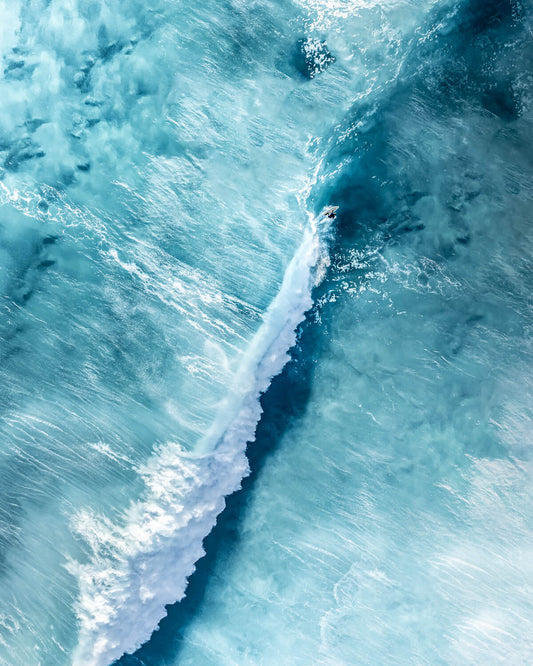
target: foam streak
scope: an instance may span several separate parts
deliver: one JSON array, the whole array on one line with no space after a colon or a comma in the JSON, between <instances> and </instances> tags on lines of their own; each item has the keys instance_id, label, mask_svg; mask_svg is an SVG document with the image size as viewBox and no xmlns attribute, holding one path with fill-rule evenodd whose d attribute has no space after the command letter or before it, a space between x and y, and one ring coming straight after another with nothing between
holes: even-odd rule
<instances>
[{"instance_id":1,"label":"foam streak","mask_svg":"<svg viewBox=\"0 0 533 666\"><path fill-rule=\"evenodd\" d=\"M146 488L145 498L130 507L125 525L119 528L106 520L86 513L77 517L76 528L89 543L92 553L88 564L71 566L80 583L80 598L77 610L81 625L80 639L74 656L74 665L97 666L111 663L125 652L133 651L146 641L165 613L165 606L184 598L188 576L193 573L196 561L204 555L203 540L213 527L219 513L224 510L226 496L236 491L249 470L245 451L247 442L253 440L256 426L261 414L260 397L287 362L289 350L296 342L296 328L312 304L311 290L317 279L317 268L325 249L315 228L305 230L302 243L287 269L279 292L267 311L263 322L247 350L234 384L210 430L200 444L201 453L189 454L178 443L168 443L156 452L143 471Z\"/></svg>"}]
</instances>

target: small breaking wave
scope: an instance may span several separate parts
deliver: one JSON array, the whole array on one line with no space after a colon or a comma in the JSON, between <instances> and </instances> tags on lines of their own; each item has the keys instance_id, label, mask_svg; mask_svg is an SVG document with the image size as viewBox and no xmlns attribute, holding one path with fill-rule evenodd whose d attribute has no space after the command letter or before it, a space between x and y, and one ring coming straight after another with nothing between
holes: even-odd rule
<instances>
[{"instance_id":1,"label":"small breaking wave","mask_svg":"<svg viewBox=\"0 0 533 666\"><path fill-rule=\"evenodd\" d=\"M141 472L146 489L143 499L130 506L124 526L118 526L108 519L85 512L77 515L74 527L87 543L91 552L88 564L70 563L69 568L79 581L80 595L77 611L80 622L80 635L73 661L75 665L98 666L109 664L126 652L132 652L145 642L166 612L165 606L184 598L188 578L194 571L196 562L204 555L203 539L208 535L225 506L225 497L238 489L249 470L245 445L252 440L262 411L259 398L289 359L288 351L295 344L297 327L312 304L312 288L321 278L322 268L328 257L325 235L329 220L324 213L318 222L313 218L294 257L287 268L280 290L265 314L264 320L248 348L234 382L212 425L195 453L188 452L178 443L170 442L159 448Z\"/></svg>"}]
</instances>

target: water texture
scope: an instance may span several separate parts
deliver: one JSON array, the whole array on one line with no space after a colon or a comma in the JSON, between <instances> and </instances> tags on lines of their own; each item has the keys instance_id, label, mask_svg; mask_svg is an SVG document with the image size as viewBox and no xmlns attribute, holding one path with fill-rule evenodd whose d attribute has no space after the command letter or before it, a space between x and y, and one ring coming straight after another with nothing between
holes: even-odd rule
<instances>
[{"instance_id":1,"label":"water texture","mask_svg":"<svg viewBox=\"0 0 533 666\"><path fill-rule=\"evenodd\" d=\"M529 2L333 0L201 3L76 0L1 2L0 204L1 376L0 411L0 664L109 664L123 656L123 664L398 664L531 663L533 656L531 445L532 291L532 7ZM322 214L328 205L340 206L333 221Z\"/></svg>"}]
</instances>

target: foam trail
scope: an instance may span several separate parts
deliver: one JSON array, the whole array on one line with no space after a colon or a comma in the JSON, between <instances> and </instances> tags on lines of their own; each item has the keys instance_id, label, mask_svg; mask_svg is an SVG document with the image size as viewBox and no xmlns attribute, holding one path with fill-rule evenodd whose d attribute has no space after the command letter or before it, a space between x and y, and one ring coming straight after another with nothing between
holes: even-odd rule
<instances>
[{"instance_id":1,"label":"foam trail","mask_svg":"<svg viewBox=\"0 0 533 666\"><path fill-rule=\"evenodd\" d=\"M288 361L288 351L296 342L296 328L312 304L311 289L320 277L320 264L328 258L322 231L313 219L309 229L305 230L302 242L286 271L280 290L265 314L263 323L250 344L229 396L220 409L218 417L201 444L201 454L187 453L178 443L168 443L159 449L142 472L146 486L145 498L130 507L124 527L118 527L107 520L85 513L77 517L75 526L92 548L88 564L71 564L70 568L79 577L80 597L77 610L81 625L79 641L73 659L75 665L98 666L111 663L125 652L133 651L146 641L165 613L165 606L183 598L189 576L193 573L196 561L204 555L202 543L225 505L225 497L239 488L242 480L249 470L245 452L247 442L253 440L256 426L261 414L260 396Z\"/></svg>"}]
</instances>

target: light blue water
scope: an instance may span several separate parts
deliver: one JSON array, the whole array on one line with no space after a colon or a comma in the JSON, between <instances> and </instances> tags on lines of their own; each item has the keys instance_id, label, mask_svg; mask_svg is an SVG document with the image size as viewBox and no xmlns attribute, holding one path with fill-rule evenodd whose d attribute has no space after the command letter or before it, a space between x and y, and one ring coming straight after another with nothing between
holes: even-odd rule
<instances>
[{"instance_id":1,"label":"light blue water","mask_svg":"<svg viewBox=\"0 0 533 666\"><path fill-rule=\"evenodd\" d=\"M219 664L529 663L533 658L531 446L532 212L531 7L527 2L391 2L331 0L203 3L63 0L44 2L0 1L2 69L0 115L1 390L0 505L0 661L9 664L107 664L147 642L166 608L182 598L206 536L221 514L184 601L171 609L159 632L124 663ZM320 213L329 203L340 207L334 223ZM291 362L281 372L303 317Z\"/></svg>"}]
</instances>

